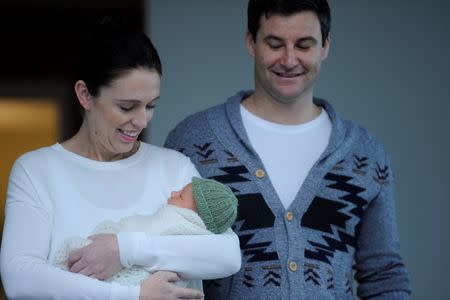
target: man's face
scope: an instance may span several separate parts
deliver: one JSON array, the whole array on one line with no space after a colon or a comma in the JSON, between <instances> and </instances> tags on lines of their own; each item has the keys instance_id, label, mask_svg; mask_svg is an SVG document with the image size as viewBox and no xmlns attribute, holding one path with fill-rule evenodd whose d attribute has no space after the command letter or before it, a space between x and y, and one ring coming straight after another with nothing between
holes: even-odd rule
<instances>
[{"instance_id":1,"label":"man's face","mask_svg":"<svg viewBox=\"0 0 450 300\"><path fill-rule=\"evenodd\" d=\"M262 16L259 30L255 42L252 38L248 33L246 39L248 51L255 59L255 88L258 93L263 93L281 103L292 103L304 99L312 98L314 83L320 71L321 62L328 56L329 43L328 38L323 46L322 41L319 18L312 12L306 11L288 16L274 14L268 18Z\"/></svg>"}]
</instances>

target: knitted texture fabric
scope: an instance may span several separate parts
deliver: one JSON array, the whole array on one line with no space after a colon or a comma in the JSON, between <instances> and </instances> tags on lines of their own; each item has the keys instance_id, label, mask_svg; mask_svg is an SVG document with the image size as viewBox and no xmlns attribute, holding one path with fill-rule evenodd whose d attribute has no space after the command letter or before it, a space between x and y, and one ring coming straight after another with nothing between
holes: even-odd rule
<instances>
[{"instance_id":1,"label":"knitted texture fabric","mask_svg":"<svg viewBox=\"0 0 450 300\"><path fill-rule=\"evenodd\" d=\"M409 278L401 257L395 219L394 179L389 157L381 143L366 129L341 117L327 101L315 98L314 103L326 111L332 124L332 131L327 147L310 170L291 205L286 210L276 193L269 173L249 140L240 112L242 99L249 97L254 91L241 91L223 104L192 115L180 123L169 135L165 146L180 151L191 158L202 177L216 180L229 186L239 199L238 218L232 228L239 236L242 253L242 269L231 277L205 283L205 299L224 300L259 299L321 299L355 299L352 274L358 283L357 294L360 299L409 299L410 287ZM273 153L275 159L282 151Z\"/></svg>"},{"instance_id":2,"label":"knitted texture fabric","mask_svg":"<svg viewBox=\"0 0 450 300\"><path fill-rule=\"evenodd\" d=\"M197 207L197 211L205 224L208 230L216 234L224 233L234 222L237 216L237 199L229 187L214 180L208 179L201 179L193 176L192 180L193 192Z\"/></svg>"}]
</instances>

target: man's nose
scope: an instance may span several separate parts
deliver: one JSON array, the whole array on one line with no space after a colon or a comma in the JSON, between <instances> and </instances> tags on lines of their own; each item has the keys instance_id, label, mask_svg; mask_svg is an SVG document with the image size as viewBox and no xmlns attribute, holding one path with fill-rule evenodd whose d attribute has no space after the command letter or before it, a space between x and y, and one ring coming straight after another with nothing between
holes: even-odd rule
<instances>
[{"instance_id":1,"label":"man's nose","mask_svg":"<svg viewBox=\"0 0 450 300\"><path fill-rule=\"evenodd\" d=\"M290 47L286 47L284 50L284 52L281 60L281 64L288 69L290 69L296 66L298 62L298 61L295 50L294 49Z\"/></svg>"}]
</instances>

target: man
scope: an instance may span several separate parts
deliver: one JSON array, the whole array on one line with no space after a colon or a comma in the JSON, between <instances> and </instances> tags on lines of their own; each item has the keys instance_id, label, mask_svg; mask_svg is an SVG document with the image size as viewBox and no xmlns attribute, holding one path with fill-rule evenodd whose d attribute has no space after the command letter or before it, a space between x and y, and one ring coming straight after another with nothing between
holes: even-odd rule
<instances>
[{"instance_id":1,"label":"man","mask_svg":"<svg viewBox=\"0 0 450 300\"><path fill-rule=\"evenodd\" d=\"M181 122L169 135L165 146L176 149L191 157L202 176L215 179L230 186L239 199L238 218L233 228L240 238L243 259L241 271L230 278L209 282L204 286L208 299L353 299L352 265L358 282L357 295L364 299L409 299L410 290L408 275L400 257L394 208L392 171L388 157L382 145L366 130L349 121L342 119L328 102L313 97L314 87L322 63L327 57L329 50L330 9L326 0L250 0L248 6L248 30L246 41L248 51L254 59L255 91L243 91L232 97L224 104L193 115Z\"/></svg>"}]
</instances>

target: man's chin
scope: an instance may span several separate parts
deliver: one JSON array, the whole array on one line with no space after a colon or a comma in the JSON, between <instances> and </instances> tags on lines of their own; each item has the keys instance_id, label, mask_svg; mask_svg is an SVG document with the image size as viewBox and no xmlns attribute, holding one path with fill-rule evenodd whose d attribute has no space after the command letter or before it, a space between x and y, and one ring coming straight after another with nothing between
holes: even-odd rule
<instances>
[{"instance_id":1,"label":"man's chin","mask_svg":"<svg viewBox=\"0 0 450 300\"><path fill-rule=\"evenodd\" d=\"M278 93L275 95L276 100L281 103L285 104L289 104L297 102L300 98L300 94L298 93Z\"/></svg>"},{"instance_id":2,"label":"man's chin","mask_svg":"<svg viewBox=\"0 0 450 300\"><path fill-rule=\"evenodd\" d=\"M276 99L278 102L288 104L297 102L304 98L308 93L308 89L302 88L297 88L287 88L281 89L283 88L276 89L273 91L273 95Z\"/></svg>"}]
</instances>

